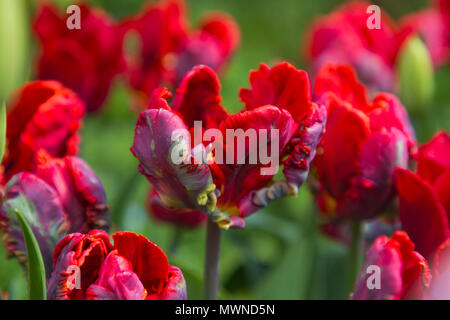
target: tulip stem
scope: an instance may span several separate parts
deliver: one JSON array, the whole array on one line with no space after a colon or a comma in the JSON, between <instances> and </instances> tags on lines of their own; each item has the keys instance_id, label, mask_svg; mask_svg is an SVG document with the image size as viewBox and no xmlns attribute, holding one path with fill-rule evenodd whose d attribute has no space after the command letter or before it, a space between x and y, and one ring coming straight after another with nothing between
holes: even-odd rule
<instances>
[{"instance_id":1,"label":"tulip stem","mask_svg":"<svg viewBox=\"0 0 450 320\"><path fill-rule=\"evenodd\" d=\"M136 186L138 185L141 174L137 170L130 175L125 183L121 186L116 199L111 208L111 222L115 225L120 225L123 221L123 216L125 212L126 206L129 202L134 193Z\"/></svg>"},{"instance_id":2,"label":"tulip stem","mask_svg":"<svg viewBox=\"0 0 450 320\"><path fill-rule=\"evenodd\" d=\"M350 285L350 292L352 292L360 270L362 261L363 246L361 227L362 225L360 221L351 221L351 239L349 255L350 271L350 279L349 277Z\"/></svg>"},{"instance_id":3,"label":"tulip stem","mask_svg":"<svg viewBox=\"0 0 450 320\"><path fill-rule=\"evenodd\" d=\"M178 248L182 237L183 229L177 226L176 226L173 231L173 233L170 240L168 254L169 252L169 256L172 257L174 256Z\"/></svg>"},{"instance_id":4,"label":"tulip stem","mask_svg":"<svg viewBox=\"0 0 450 320\"><path fill-rule=\"evenodd\" d=\"M218 300L219 282L219 261L220 241L221 231L217 224L209 219L208 219L207 223L206 232L206 244L205 261L204 278L204 282L205 298L208 300Z\"/></svg>"}]
</instances>

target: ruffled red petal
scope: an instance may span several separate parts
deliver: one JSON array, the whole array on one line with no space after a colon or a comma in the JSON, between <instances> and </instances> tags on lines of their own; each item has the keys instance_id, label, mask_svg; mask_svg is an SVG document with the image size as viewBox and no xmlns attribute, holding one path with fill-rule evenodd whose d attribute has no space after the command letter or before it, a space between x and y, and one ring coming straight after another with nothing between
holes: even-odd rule
<instances>
[{"instance_id":1,"label":"ruffled red petal","mask_svg":"<svg viewBox=\"0 0 450 320\"><path fill-rule=\"evenodd\" d=\"M316 97L320 97L325 94L334 94L338 99L350 103L355 108L365 111L369 105L368 98L368 94L367 90L362 83L360 83L353 68L347 65L326 64L320 71L316 77L315 81L314 90Z\"/></svg>"},{"instance_id":2,"label":"ruffled red petal","mask_svg":"<svg viewBox=\"0 0 450 320\"><path fill-rule=\"evenodd\" d=\"M319 145L315 163L319 177L334 198L340 199L351 185L351 180L359 174L359 156L364 144L370 135L369 120L367 116L359 110L353 109L347 105L343 105L336 108L328 117L325 133Z\"/></svg>"},{"instance_id":3,"label":"ruffled red petal","mask_svg":"<svg viewBox=\"0 0 450 320\"><path fill-rule=\"evenodd\" d=\"M261 63L259 70L251 71L249 78L251 89L241 88L239 95L242 101L246 104L247 111L265 105L273 105L288 111L296 122L302 121L311 111L314 105L311 100L311 86L309 76L305 71L296 69L292 64L285 62L279 64L272 68Z\"/></svg>"},{"instance_id":4,"label":"ruffled red petal","mask_svg":"<svg viewBox=\"0 0 450 320\"><path fill-rule=\"evenodd\" d=\"M397 169L395 178L397 191L399 200L399 210L402 227L410 236L416 246L418 252L426 257L430 257L435 253L438 246L445 240L450 237L449 225L447 215L437 195L429 184L417 175L409 171L402 169Z\"/></svg>"},{"instance_id":5,"label":"ruffled red petal","mask_svg":"<svg viewBox=\"0 0 450 320\"><path fill-rule=\"evenodd\" d=\"M444 131L440 131L432 138L430 142L420 146L418 154L418 160L417 172L420 177L432 184L436 181L436 179L446 171L450 170L450 134Z\"/></svg>"},{"instance_id":6,"label":"ruffled red petal","mask_svg":"<svg viewBox=\"0 0 450 320\"><path fill-rule=\"evenodd\" d=\"M125 258L131 263L134 272L139 278L147 291L149 295L154 294L160 294L168 279L168 269L169 267L167 258L163 251L153 242L142 236L131 232L118 232L113 235L114 245L117 250L118 254Z\"/></svg>"},{"instance_id":7,"label":"ruffled red petal","mask_svg":"<svg viewBox=\"0 0 450 320\"><path fill-rule=\"evenodd\" d=\"M39 149L43 149L52 156L59 157L76 154L78 150L78 132L84 112L84 105L73 92L54 81L35 81L24 86L17 94L14 100L9 104L10 108L7 119L7 153L3 163L5 174L5 180L9 179L12 175L20 171L33 171L35 164L35 154Z\"/></svg>"},{"instance_id":8,"label":"ruffled red petal","mask_svg":"<svg viewBox=\"0 0 450 320\"><path fill-rule=\"evenodd\" d=\"M224 149L222 163L217 165L223 173L222 177L227 180L220 185L221 193L218 204L221 208L233 207L237 205L244 207L244 204L239 204L241 200L252 191L257 190L267 185L275 173L263 175L261 173L261 168L268 168L270 164L263 165L259 160L253 165L250 160L250 154L254 155L256 152L260 152L260 148L266 148L267 155L270 155L273 138L270 131L271 129L275 129L279 130L279 147L275 156L280 156L282 151L291 138L297 127L294 121L288 112L279 109L273 106L267 106L243 112L230 116L221 123L220 128L224 140L227 135L227 130L234 129L232 130L240 129L247 133L248 128L255 131L256 143L250 145L248 137L244 139L244 144L243 153L238 152L238 143L235 136L232 143L227 137ZM265 129L268 135L266 144L263 145L258 133ZM232 164L227 164L227 156L231 158L233 154ZM252 212L246 212L246 216ZM257 145L257 149L252 149Z\"/></svg>"},{"instance_id":9,"label":"ruffled red petal","mask_svg":"<svg viewBox=\"0 0 450 320\"><path fill-rule=\"evenodd\" d=\"M101 265L113 247L110 242L108 234L101 230L92 230L87 234L73 233L66 236L58 242L54 252L54 266L53 271L48 283L47 299L53 299L74 300L86 298L86 289L97 279ZM72 275L77 275L81 283L80 289L75 286L69 288L69 277ZM76 270L80 270L78 274Z\"/></svg>"},{"instance_id":10,"label":"ruffled red petal","mask_svg":"<svg viewBox=\"0 0 450 320\"><path fill-rule=\"evenodd\" d=\"M133 272L133 268L131 264L128 260L121 256L114 249L107 257L104 261L100 269L98 278L95 283L89 286L87 290L87 299L98 300L141 300L146 299L147 293L143 285L136 274Z\"/></svg>"},{"instance_id":11,"label":"ruffled red petal","mask_svg":"<svg viewBox=\"0 0 450 320\"><path fill-rule=\"evenodd\" d=\"M214 128L218 128L220 123L228 116L227 111L221 105L220 85L219 80L215 72L207 66L200 65L195 67L189 72L184 77L176 91L176 95L172 104L172 108L181 114L188 128L194 128L194 121L202 121L202 127L205 129Z\"/></svg>"},{"instance_id":12,"label":"ruffled red petal","mask_svg":"<svg viewBox=\"0 0 450 320\"><path fill-rule=\"evenodd\" d=\"M228 58L237 48L239 44L240 40L240 34L239 27L233 17L225 13L219 12L212 13L208 13L203 17L202 17L200 22L199 27L202 33L206 33L213 36L218 39L221 47L221 51L224 58Z\"/></svg>"}]
</instances>

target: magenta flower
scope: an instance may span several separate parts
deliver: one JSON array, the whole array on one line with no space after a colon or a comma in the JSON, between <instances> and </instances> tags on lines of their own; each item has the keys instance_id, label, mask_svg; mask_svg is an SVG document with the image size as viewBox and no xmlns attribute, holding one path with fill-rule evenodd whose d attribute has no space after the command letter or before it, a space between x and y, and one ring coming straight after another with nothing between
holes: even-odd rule
<instances>
[{"instance_id":1,"label":"magenta flower","mask_svg":"<svg viewBox=\"0 0 450 320\"><path fill-rule=\"evenodd\" d=\"M430 286L431 276L427 261L418 253L414 249L414 245L405 232L401 231L396 231L392 237L382 236L378 237L368 251L366 257L366 261L363 267L356 283L352 298L356 300L383 300L390 299L394 300L403 299L421 299L425 297L426 289ZM376 282L375 276L380 276L378 287ZM374 280L369 279L370 275L374 275ZM369 288L368 282L375 287Z\"/></svg>"}]
</instances>

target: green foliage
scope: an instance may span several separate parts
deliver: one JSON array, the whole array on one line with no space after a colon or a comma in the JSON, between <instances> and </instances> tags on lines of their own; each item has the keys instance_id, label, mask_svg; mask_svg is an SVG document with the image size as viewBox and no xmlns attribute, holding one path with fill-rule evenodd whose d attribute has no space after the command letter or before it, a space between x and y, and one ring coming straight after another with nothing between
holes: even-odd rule
<instances>
[{"instance_id":1,"label":"green foliage","mask_svg":"<svg viewBox=\"0 0 450 320\"><path fill-rule=\"evenodd\" d=\"M29 299L34 300L46 300L46 280L44 263L38 243L33 233L29 224L20 211L21 209L26 210L31 209L27 206L22 206L14 209L22 229L27 251L27 265L28 277Z\"/></svg>"},{"instance_id":2,"label":"green foliage","mask_svg":"<svg viewBox=\"0 0 450 320\"><path fill-rule=\"evenodd\" d=\"M4 155L6 142L6 106L4 102L0 102L0 164L2 160Z\"/></svg>"},{"instance_id":3,"label":"green foliage","mask_svg":"<svg viewBox=\"0 0 450 320\"><path fill-rule=\"evenodd\" d=\"M28 64L26 60L27 56L27 35L28 25L26 21L25 0L2 0L0 3L0 87L0 101L5 100L13 89L21 83L25 77L25 71Z\"/></svg>"}]
</instances>

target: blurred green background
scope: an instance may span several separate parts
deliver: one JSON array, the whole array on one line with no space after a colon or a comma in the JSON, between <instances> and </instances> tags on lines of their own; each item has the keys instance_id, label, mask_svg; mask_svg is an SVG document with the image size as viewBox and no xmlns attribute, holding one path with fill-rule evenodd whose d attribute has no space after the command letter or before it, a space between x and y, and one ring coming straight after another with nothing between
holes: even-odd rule
<instances>
[{"instance_id":1,"label":"blurred green background","mask_svg":"<svg viewBox=\"0 0 450 320\"><path fill-rule=\"evenodd\" d=\"M246 228L242 230L231 230L223 233L220 268L222 290L220 298L245 299L346 299L350 291L346 248L320 234L317 227L318 217L310 192L304 187L297 198L289 198L275 203L248 218ZM204 228L193 230L180 230L166 224L156 223L149 218L145 203L149 185L144 177L137 174L137 161L129 151L132 142L137 115L129 110L129 95L122 81L118 78L108 99L103 114L90 116L85 120L82 135L81 155L94 169L104 184L112 211L113 231L128 230L143 234L155 242L167 253L170 263L181 268L187 281L189 299L201 299L204 250ZM345 1L331 0L281 0L192 0L188 2L188 17L193 27L200 16L210 10L222 10L234 16L241 28L241 46L225 73L221 76L223 103L231 112L238 112L242 107L237 95L240 87L248 87L248 70L257 68L260 62L269 64L281 60L288 61L303 69L307 69L303 56L303 42L306 28L317 15L327 13ZM450 70L448 66L437 71L435 97L427 113L411 116L420 142L426 141L439 128L450 129ZM9 299L26 299L26 280L24 272L15 261L6 259L4 246L0 246L0 291L9 293ZM138 12L144 0L92 0L92 4L100 6L117 18ZM426 0L374 1L396 18L426 6ZM27 56L24 62L25 69L30 69L37 48L33 36L29 35ZM28 23L33 15L34 1L28 1ZM64 7L74 1L54 0ZM179 243L172 251L174 241Z\"/></svg>"}]
</instances>

